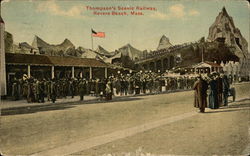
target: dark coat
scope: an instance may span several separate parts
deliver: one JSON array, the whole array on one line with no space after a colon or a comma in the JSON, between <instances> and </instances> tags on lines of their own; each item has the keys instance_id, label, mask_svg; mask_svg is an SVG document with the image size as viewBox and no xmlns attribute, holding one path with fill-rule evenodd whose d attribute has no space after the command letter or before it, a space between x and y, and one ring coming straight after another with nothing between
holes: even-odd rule
<instances>
[{"instance_id":1,"label":"dark coat","mask_svg":"<svg viewBox=\"0 0 250 156\"><path fill-rule=\"evenodd\" d=\"M82 81L81 81L78 86L79 88L79 92L80 96L84 96L82 95L86 94L87 86L86 87L86 82Z\"/></svg>"},{"instance_id":2,"label":"dark coat","mask_svg":"<svg viewBox=\"0 0 250 156\"><path fill-rule=\"evenodd\" d=\"M222 79L223 89L223 93L228 94L230 86L230 84L226 76L225 75Z\"/></svg>"},{"instance_id":3,"label":"dark coat","mask_svg":"<svg viewBox=\"0 0 250 156\"><path fill-rule=\"evenodd\" d=\"M219 94L223 93L223 81L221 77L218 77L217 80L217 91Z\"/></svg>"},{"instance_id":4,"label":"dark coat","mask_svg":"<svg viewBox=\"0 0 250 156\"><path fill-rule=\"evenodd\" d=\"M193 88L195 90L194 99L194 107L201 108L207 107L207 101L206 96L207 98L207 92L206 94L208 87L208 85L206 81L201 79L202 80L197 80L194 85Z\"/></svg>"},{"instance_id":5,"label":"dark coat","mask_svg":"<svg viewBox=\"0 0 250 156\"><path fill-rule=\"evenodd\" d=\"M27 96L27 100L30 104L30 102L34 102L35 101L34 98L35 100L34 92L33 87L34 89L33 83L29 82L28 83Z\"/></svg>"},{"instance_id":6,"label":"dark coat","mask_svg":"<svg viewBox=\"0 0 250 156\"><path fill-rule=\"evenodd\" d=\"M209 83L210 88L211 92L210 90L209 101L209 108L210 108L214 109L219 108L218 99L217 84L216 80L211 80Z\"/></svg>"},{"instance_id":7,"label":"dark coat","mask_svg":"<svg viewBox=\"0 0 250 156\"><path fill-rule=\"evenodd\" d=\"M51 87L50 92L51 90L51 98L53 102L56 100L57 94L57 87L55 82L51 82L50 87Z\"/></svg>"}]
</instances>

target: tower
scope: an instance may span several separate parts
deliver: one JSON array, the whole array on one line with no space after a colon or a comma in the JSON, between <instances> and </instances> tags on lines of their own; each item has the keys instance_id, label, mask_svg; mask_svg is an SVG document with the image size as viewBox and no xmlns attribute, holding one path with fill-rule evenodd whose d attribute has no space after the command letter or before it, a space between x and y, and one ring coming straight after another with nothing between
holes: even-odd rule
<instances>
[{"instance_id":1,"label":"tower","mask_svg":"<svg viewBox=\"0 0 250 156\"><path fill-rule=\"evenodd\" d=\"M5 28L5 24L2 18L1 13L1 4L3 0L0 0L0 87L1 85L0 90L1 96L3 96L7 94L6 87L6 73L5 56L5 47L4 36Z\"/></svg>"}]
</instances>

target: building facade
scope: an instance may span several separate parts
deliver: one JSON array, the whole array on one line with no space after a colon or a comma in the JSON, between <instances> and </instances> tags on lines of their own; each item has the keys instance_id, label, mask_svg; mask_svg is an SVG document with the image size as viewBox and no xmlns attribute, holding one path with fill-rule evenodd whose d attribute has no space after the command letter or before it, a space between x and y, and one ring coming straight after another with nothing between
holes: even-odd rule
<instances>
[{"instance_id":1,"label":"building facade","mask_svg":"<svg viewBox=\"0 0 250 156\"><path fill-rule=\"evenodd\" d=\"M4 21L1 16L1 0L0 1L0 83L1 87L0 88L1 96L2 96L6 95L7 91L6 90L6 75L5 58L5 44L4 39L5 25Z\"/></svg>"},{"instance_id":2,"label":"building facade","mask_svg":"<svg viewBox=\"0 0 250 156\"><path fill-rule=\"evenodd\" d=\"M234 80L237 81L245 80L249 81L250 79L250 54L248 53L246 57L240 59L239 62L229 61L225 63L222 62L221 65L223 68L224 73L229 76L229 75L233 76Z\"/></svg>"},{"instance_id":3,"label":"building facade","mask_svg":"<svg viewBox=\"0 0 250 156\"><path fill-rule=\"evenodd\" d=\"M250 76L250 54L248 53L247 53L245 58L242 58L239 63L240 65L240 71L239 76L245 79L249 80Z\"/></svg>"}]
</instances>

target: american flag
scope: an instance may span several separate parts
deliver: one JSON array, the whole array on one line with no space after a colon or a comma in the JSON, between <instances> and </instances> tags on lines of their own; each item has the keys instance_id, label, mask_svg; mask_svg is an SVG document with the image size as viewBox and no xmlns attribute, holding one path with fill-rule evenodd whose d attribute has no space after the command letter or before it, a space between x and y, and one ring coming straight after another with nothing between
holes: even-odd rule
<instances>
[{"instance_id":1,"label":"american flag","mask_svg":"<svg viewBox=\"0 0 250 156\"><path fill-rule=\"evenodd\" d=\"M97 32L92 29L91 28L93 38L94 37L98 37L105 38L105 32Z\"/></svg>"}]
</instances>

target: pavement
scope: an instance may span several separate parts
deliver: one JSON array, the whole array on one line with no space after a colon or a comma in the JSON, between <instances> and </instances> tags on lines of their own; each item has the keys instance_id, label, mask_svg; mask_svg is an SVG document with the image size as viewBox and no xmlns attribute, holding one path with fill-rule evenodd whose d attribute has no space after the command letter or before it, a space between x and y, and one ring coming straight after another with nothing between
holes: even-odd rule
<instances>
[{"instance_id":1,"label":"pavement","mask_svg":"<svg viewBox=\"0 0 250 156\"><path fill-rule=\"evenodd\" d=\"M80 102L80 97L78 96L74 96L74 98L68 96L65 98L58 98L55 103L53 103L45 98L45 102L44 103L40 103L36 102L29 103L24 99L13 101L15 100L11 100L11 98L0 101L0 115L8 115L23 114L29 112L34 112L51 109L49 110L53 110L58 108L61 106L78 104L77 105L85 104L102 103L107 103L111 101L106 101L104 98L102 99L99 97L87 95L88 96L84 96L84 100ZM117 95L113 96L112 102L120 101L125 100L132 97L137 97L151 95L156 95L172 93L179 92L190 91L190 89L181 89L179 90L174 90L166 91L158 93L151 93L147 92L146 94L131 94L120 96L122 95Z\"/></svg>"},{"instance_id":2,"label":"pavement","mask_svg":"<svg viewBox=\"0 0 250 156\"><path fill-rule=\"evenodd\" d=\"M144 132L151 129L164 125L168 124L187 118L192 116L197 115L197 112L191 112L183 114L164 119L149 123L144 124L130 128L125 129L117 131L107 134L84 140L70 144L56 148L50 150L32 154L32 156L36 156L55 155L61 155L61 156L65 155L69 155L78 152L97 146L101 145L120 139L135 135L135 134Z\"/></svg>"},{"instance_id":3,"label":"pavement","mask_svg":"<svg viewBox=\"0 0 250 156\"><path fill-rule=\"evenodd\" d=\"M249 121L250 105L249 100L240 104L245 106L239 106L236 102L227 108L223 108L216 110L207 110L205 114L195 113L187 117L181 117L180 119L170 123L166 123L139 133L107 143L77 152L70 155L74 156L78 155L89 156L103 156L108 155L112 156L116 155L136 155L136 153L140 156L143 155L152 155L156 156L161 155L243 155L247 156L250 154L249 147L250 140L249 125ZM140 150L139 155L138 150Z\"/></svg>"},{"instance_id":4,"label":"pavement","mask_svg":"<svg viewBox=\"0 0 250 156\"><path fill-rule=\"evenodd\" d=\"M111 155L113 149L120 144L121 140L128 137L133 138L137 135L139 135L150 130L154 130L162 126L170 125L176 122L190 118L199 116L199 119L204 114L197 113L197 111L192 111L187 113L186 113L159 120L152 122L147 123L133 127L116 131L114 132L84 140L83 140L62 146L44 151L32 154L32 156L59 155L61 156L66 155L105 155L105 151L107 152L106 155ZM239 100L231 104L227 107L223 107L217 110L209 110L205 113L209 113L224 112L220 109L228 109L225 111L232 112L237 111L248 110L248 114L250 111L250 102L247 106L247 108L241 107L235 107L237 102L248 100L250 101L250 99L239 99ZM241 155L249 155L250 153L249 146L249 142L243 151ZM134 143L125 143L125 145L120 145L125 151L124 146L130 145ZM248 133L249 137L250 137L250 127ZM141 144L138 149L145 145ZM102 151L102 153L97 153L98 150ZM143 155L143 151L140 151L141 155ZM112 155L119 155L116 151L116 153ZM141 140L146 139L143 136ZM124 154L124 152L121 152L120 155ZM103 152L102 149L106 149ZM249 138L245 138L249 139L250 142L250 138ZM146 153L150 154L149 152ZM204 153L201 154L204 155ZM219 153L214 153L217 154Z\"/></svg>"}]
</instances>

